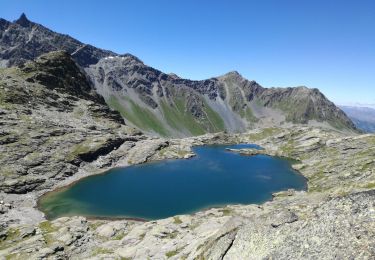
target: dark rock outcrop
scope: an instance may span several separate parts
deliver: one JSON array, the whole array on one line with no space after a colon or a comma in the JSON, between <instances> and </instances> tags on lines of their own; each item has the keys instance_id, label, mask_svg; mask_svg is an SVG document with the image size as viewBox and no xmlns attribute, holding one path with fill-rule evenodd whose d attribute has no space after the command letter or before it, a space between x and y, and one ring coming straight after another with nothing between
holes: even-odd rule
<instances>
[{"instance_id":1,"label":"dark rock outcrop","mask_svg":"<svg viewBox=\"0 0 375 260\"><path fill-rule=\"evenodd\" d=\"M85 75L72 59L70 55L63 51L59 51L42 55L34 61L25 64L18 68L1 69L0 74L0 123L1 127L0 140L0 162L2 166L0 170L0 192L13 193L23 193L48 187L58 180L63 179L76 173L79 165L84 162L89 162L116 149L126 140L127 136L123 119L119 113L110 109L106 104L102 96L98 95L92 88Z\"/></svg>"}]
</instances>

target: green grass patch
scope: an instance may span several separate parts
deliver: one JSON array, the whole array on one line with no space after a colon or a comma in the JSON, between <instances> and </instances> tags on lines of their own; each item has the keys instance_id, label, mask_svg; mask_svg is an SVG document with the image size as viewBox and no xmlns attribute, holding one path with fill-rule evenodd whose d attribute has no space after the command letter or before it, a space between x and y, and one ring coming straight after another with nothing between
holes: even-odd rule
<instances>
[{"instance_id":1,"label":"green grass patch","mask_svg":"<svg viewBox=\"0 0 375 260\"><path fill-rule=\"evenodd\" d=\"M139 237L142 241L146 235L146 233L142 233L144 234L139 235Z\"/></svg>"},{"instance_id":2,"label":"green grass patch","mask_svg":"<svg viewBox=\"0 0 375 260\"><path fill-rule=\"evenodd\" d=\"M113 254L113 251L109 249L105 248L97 248L94 250L92 255L94 256L104 254Z\"/></svg>"},{"instance_id":3,"label":"green grass patch","mask_svg":"<svg viewBox=\"0 0 375 260\"><path fill-rule=\"evenodd\" d=\"M3 249L7 248L15 243L12 242L20 239L20 232L18 229L14 228L9 228L6 233L6 237L1 240L0 241L0 250Z\"/></svg>"},{"instance_id":4,"label":"green grass patch","mask_svg":"<svg viewBox=\"0 0 375 260\"><path fill-rule=\"evenodd\" d=\"M90 229L95 230L100 226L104 223L98 222L93 222L91 223L90 221L89 225Z\"/></svg>"},{"instance_id":5,"label":"green grass patch","mask_svg":"<svg viewBox=\"0 0 375 260\"><path fill-rule=\"evenodd\" d=\"M206 131L203 126L198 123L193 116L185 111L185 101L181 98L177 98L174 100L174 104L169 104L164 101L161 101L161 107L165 118L168 124L173 128L179 131L186 129L188 131L193 135L203 135Z\"/></svg>"},{"instance_id":6,"label":"green grass patch","mask_svg":"<svg viewBox=\"0 0 375 260\"><path fill-rule=\"evenodd\" d=\"M321 170L317 172L310 177L311 178L309 179L314 181L319 180L325 177L325 174L323 170Z\"/></svg>"},{"instance_id":7,"label":"green grass patch","mask_svg":"<svg viewBox=\"0 0 375 260\"><path fill-rule=\"evenodd\" d=\"M29 254L23 253L11 253L13 254L9 254L5 256L5 260L19 260L30 259L30 258Z\"/></svg>"},{"instance_id":8,"label":"green grass patch","mask_svg":"<svg viewBox=\"0 0 375 260\"><path fill-rule=\"evenodd\" d=\"M257 122L260 120L256 117L255 117L251 109L252 108L247 107L245 110L241 110L243 111L241 116L246 119L248 120L246 121L253 122Z\"/></svg>"},{"instance_id":9,"label":"green grass patch","mask_svg":"<svg viewBox=\"0 0 375 260\"><path fill-rule=\"evenodd\" d=\"M208 104L205 100L204 103L204 109L211 127L213 132L222 131L226 130L225 129L225 125L223 120L218 113L213 110Z\"/></svg>"},{"instance_id":10,"label":"green grass patch","mask_svg":"<svg viewBox=\"0 0 375 260\"><path fill-rule=\"evenodd\" d=\"M173 239L177 237L178 233L177 231L172 231L174 232L169 233L167 237L170 239Z\"/></svg>"},{"instance_id":11,"label":"green grass patch","mask_svg":"<svg viewBox=\"0 0 375 260\"><path fill-rule=\"evenodd\" d=\"M160 121L149 109L141 107L132 100L127 97L123 96L124 101L127 103L130 109L126 108L126 106L121 104L118 98L112 95L107 101L108 105L113 109L117 111L127 120L139 128L146 131L152 131L157 133L163 136L167 136L169 134L167 130Z\"/></svg>"},{"instance_id":12,"label":"green grass patch","mask_svg":"<svg viewBox=\"0 0 375 260\"><path fill-rule=\"evenodd\" d=\"M224 215L222 216L228 216L232 214L233 212L233 210L229 208L223 208L225 209L220 209L219 212L220 212Z\"/></svg>"},{"instance_id":13,"label":"green grass patch","mask_svg":"<svg viewBox=\"0 0 375 260\"><path fill-rule=\"evenodd\" d=\"M120 231L122 232L120 232L113 237L112 239L115 240L119 240L123 239L126 235L126 232Z\"/></svg>"},{"instance_id":14,"label":"green grass patch","mask_svg":"<svg viewBox=\"0 0 375 260\"><path fill-rule=\"evenodd\" d=\"M97 139L93 140L89 139L90 140L86 140L76 145L72 148L70 153L66 156L67 161L73 161L73 160L81 155L83 155L96 150L103 146L107 140L108 139Z\"/></svg>"},{"instance_id":15,"label":"green grass patch","mask_svg":"<svg viewBox=\"0 0 375 260\"><path fill-rule=\"evenodd\" d=\"M280 149L284 155L288 155L288 156L292 154L294 150L295 145L293 140L288 140L287 144L280 147Z\"/></svg>"},{"instance_id":16,"label":"green grass patch","mask_svg":"<svg viewBox=\"0 0 375 260\"><path fill-rule=\"evenodd\" d=\"M169 125L173 128L179 131L187 130L189 132L193 135L201 135L207 132L216 132L225 130L225 126L224 122L218 113L211 108L206 101L203 101L203 110L206 117L201 119L196 118L188 112L186 107L185 100L182 96L174 98L172 104L165 101L161 101L161 106L163 113L164 117Z\"/></svg>"},{"instance_id":17,"label":"green grass patch","mask_svg":"<svg viewBox=\"0 0 375 260\"><path fill-rule=\"evenodd\" d=\"M170 251L165 254L166 257L169 258L170 258L178 254L178 251L176 250L172 250L174 251Z\"/></svg>"},{"instance_id":18,"label":"green grass patch","mask_svg":"<svg viewBox=\"0 0 375 260\"><path fill-rule=\"evenodd\" d=\"M179 224L183 223L179 217L174 217L174 224Z\"/></svg>"},{"instance_id":19,"label":"green grass patch","mask_svg":"<svg viewBox=\"0 0 375 260\"><path fill-rule=\"evenodd\" d=\"M367 184L364 186L364 188L369 189L374 189L375 187L375 182L371 182Z\"/></svg>"},{"instance_id":20,"label":"green grass patch","mask_svg":"<svg viewBox=\"0 0 375 260\"><path fill-rule=\"evenodd\" d=\"M262 130L258 133L252 133L248 136L251 140L258 141L267 138L276 134L280 132L281 130L277 128L263 128L265 129L260 129Z\"/></svg>"},{"instance_id":21,"label":"green grass patch","mask_svg":"<svg viewBox=\"0 0 375 260\"><path fill-rule=\"evenodd\" d=\"M49 221L44 221L39 224L39 227L42 232L42 234L47 245L49 245L53 243L55 241L50 233L57 231L57 229L53 227L51 222Z\"/></svg>"}]
</instances>

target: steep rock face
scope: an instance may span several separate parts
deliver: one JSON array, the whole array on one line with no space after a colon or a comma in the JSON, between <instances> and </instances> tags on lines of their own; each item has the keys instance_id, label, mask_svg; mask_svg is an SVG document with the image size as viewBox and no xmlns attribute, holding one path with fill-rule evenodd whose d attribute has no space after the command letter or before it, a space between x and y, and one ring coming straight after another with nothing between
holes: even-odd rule
<instances>
[{"instance_id":1,"label":"steep rock face","mask_svg":"<svg viewBox=\"0 0 375 260\"><path fill-rule=\"evenodd\" d=\"M71 54L79 65L84 67L90 64L95 64L99 59L113 54L113 52L99 49L89 45L84 44L73 38L67 35L56 33L41 25L28 20L25 14L22 14L19 19L13 22L9 22L3 19L0 19L0 67L6 67L23 64L27 61L32 60L41 55L52 51L63 50Z\"/></svg>"},{"instance_id":2,"label":"steep rock face","mask_svg":"<svg viewBox=\"0 0 375 260\"><path fill-rule=\"evenodd\" d=\"M0 66L6 67L22 64L26 61L33 59L41 54L56 50L63 50L70 54L73 58L88 74L97 92L103 96L108 104L114 109L119 111L128 124L136 127L147 133L165 136L188 136L220 131L239 132L258 127L298 124L310 124L339 129L345 131L356 131L355 127L348 117L322 94L316 89L309 89L305 87L289 88L263 88L256 82L245 79L237 72L231 72L219 77L198 81L183 79L174 74L166 74L148 66L131 54L120 55L81 43L69 36L54 32L36 23L30 22L24 14L13 23L0 18ZM43 71L29 81L46 80L56 87L53 77L46 79ZM73 93L77 87L71 84Z\"/></svg>"},{"instance_id":3,"label":"steep rock face","mask_svg":"<svg viewBox=\"0 0 375 260\"><path fill-rule=\"evenodd\" d=\"M125 142L127 131L123 119L118 112L110 110L102 97L93 91L86 78L80 69L66 52L53 52L40 57L34 62L30 62L19 68L0 69L0 162L2 166L0 170L0 192L13 193L25 193L37 189L47 188L58 180L62 180L76 173L82 163L88 162L115 149Z\"/></svg>"}]
</instances>

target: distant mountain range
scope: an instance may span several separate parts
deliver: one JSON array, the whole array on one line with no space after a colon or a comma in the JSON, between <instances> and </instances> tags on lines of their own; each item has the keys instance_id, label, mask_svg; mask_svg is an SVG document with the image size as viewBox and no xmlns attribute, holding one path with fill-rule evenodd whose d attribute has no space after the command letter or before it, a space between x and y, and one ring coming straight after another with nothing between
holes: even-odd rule
<instances>
[{"instance_id":1,"label":"distant mountain range","mask_svg":"<svg viewBox=\"0 0 375 260\"><path fill-rule=\"evenodd\" d=\"M306 124L334 128L344 131L356 131L356 127L349 118L317 89L310 89L306 87L286 88L264 88L254 81L250 81L244 78L237 72L230 72L221 76L199 81L183 79L174 74L167 74L146 65L139 59L131 54L119 55L113 52L97 48L80 42L72 37L54 32L39 24L29 21L23 13L20 18L12 23L0 18L0 67L22 66L26 62L51 51L64 50L72 57L86 75L92 88L103 97L111 108L120 112L128 125L134 126L147 133L177 137L195 135L218 131L241 132L250 128L298 124Z\"/></svg>"},{"instance_id":2,"label":"distant mountain range","mask_svg":"<svg viewBox=\"0 0 375 260\"><path fill-rule=\"evenodd\" d=\"M373 133L375 133L375 109L373 108L368 107L348 106L339 106L352 120L358 128L366 132Z\"/></svg>"}]
</instances>

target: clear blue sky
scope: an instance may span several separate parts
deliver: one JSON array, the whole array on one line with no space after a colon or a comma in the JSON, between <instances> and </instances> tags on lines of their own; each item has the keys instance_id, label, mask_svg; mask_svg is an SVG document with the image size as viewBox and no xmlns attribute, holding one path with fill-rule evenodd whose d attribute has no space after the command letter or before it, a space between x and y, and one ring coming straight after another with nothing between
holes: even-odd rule
<instances>
[{"instance_id":1,"label":"clear blue sky","mask_svg":"<svg viewBox=\"0 0 375 260\"><path fill-rule=\"evenodd\" d=\"M255 0L251 1L227 0L200 1L196 0L175 1L171 0L96 1L82 0L45 1L37 0L0 0L0 17L10 20L17 19L22 12L26 13L29 19L42 24L58 32L68 34L84 42L120 53L128 52L137 56L147 64L166 72L173 72L182 77L193 79L202 79L223 74L232 70L238 70L246 78L255 80L265 87L278 86L293 86L304 85L318 88L336 103L358 102L363 103L375 103L375 0L314 0L310 1L292 0Z\"/></svg>"}]
</instances>

